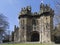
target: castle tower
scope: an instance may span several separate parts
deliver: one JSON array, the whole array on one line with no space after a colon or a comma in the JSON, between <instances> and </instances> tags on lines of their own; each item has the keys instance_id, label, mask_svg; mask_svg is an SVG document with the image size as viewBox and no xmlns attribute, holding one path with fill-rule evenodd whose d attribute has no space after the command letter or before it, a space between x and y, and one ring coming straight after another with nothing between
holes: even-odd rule
<instances>
[{"instance_id":1,"label":"castle tower","mask_svg":"<svg viewBox=\"0 0 60 45\"><path fill-rule=\"evenodd\" d=\"M14 42L18 42L19 41L18 37L19 39L19 26L18 28L15 24L14 29L13 35L14 37L13 38Z\"/></svg>"},{"instance_id":2,"label":"castle tower","mask_svg":"<svg viewBox=\"0 0 60 45\"><path fill-rule=\"evenodd\" d=\"M40 19L40 27L41 25L40 31L43 33L40 33L41 39L40 41L43 42L51 42L53 37L52 34L53 26L53 22L54 10L53 10L48 6L50 5L45 4L47 5L41 4L40 7L40 16L41 14Z\"/></svg>"},{"instance_id":3,"label":"castle tower","mask_svg":"<svg viewBox=\"0 0 60 45\"><path fill-rule=\"evenodd\" d=\"M51 35L53 28L53 21L54 11L48 6L50 5L45 5L41 3L40 8L40 12L38 14L37 12L33 13L31 11L31 7L29 6L25 7L27 8L22 8L22 9L19 15L19 24L20 28L19 26L19 33L20 31L19 35L20 39L19 37L20 42L37 42L44 43L51 42L52 38L52 35Z\"/></svg>"},{"instance_id":4,"label":"castle tower","mask_svg":"<svg viewBox=\"0 0 60 45\"><path fill-rule=\"evenodd\" d=\"M22 9L20 13L19 18L20 30L20 41L22 42L26 42L27 40L27 29L29 28L26 28L30 26L28 26L30 22L29 23L30 19L29 21L29 17L31 14L31 8L32 7L28 6L23 8Z\"/></svg>"}]
</instances>

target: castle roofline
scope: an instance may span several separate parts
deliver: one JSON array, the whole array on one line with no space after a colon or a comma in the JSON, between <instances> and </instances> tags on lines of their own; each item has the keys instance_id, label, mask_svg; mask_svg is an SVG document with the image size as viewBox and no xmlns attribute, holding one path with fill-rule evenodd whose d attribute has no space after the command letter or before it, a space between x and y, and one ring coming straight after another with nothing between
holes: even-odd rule
<instances>
[{"instance_id":1,"label":"castle roofline","mask_svg":"<svg viewBox=\"0 0 60 45\"><path fill-rule=\"evenodd\" d=\"M19 15L18 19L19 17L19 19L22 18L26 18L24 17L30 18L34 18L32 17L38 18L42 16L48 16L48 14L51 16L55 16L51 14L53 13L49 12L44 12L39 14L34 14L28 15L29 14Z\"/></svg>"},{"instance_id":2,"label":"castle roofline","mask_svg":"<svg viewBox=\"0 0 60 45\"><path fill-rule=\"evenodd\" d=\"M31 7L28 6L23 8L22 9L18 18L20 19L22 16L22 18L25 17L39 17L44 15L42 14L50 14L52 17L54 15L54 11L51 7L50 9L50 6L46 4L47 5L45 5L41 3L40 8L40 12L38 13L36 12L32 13L31 11Z\"/></svg>"}]
</instances>

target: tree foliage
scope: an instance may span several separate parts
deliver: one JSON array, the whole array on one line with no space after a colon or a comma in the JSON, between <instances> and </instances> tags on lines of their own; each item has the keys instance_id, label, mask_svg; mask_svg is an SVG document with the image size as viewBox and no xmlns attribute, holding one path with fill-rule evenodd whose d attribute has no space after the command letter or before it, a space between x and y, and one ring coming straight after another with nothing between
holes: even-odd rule
<instances>
[{"instance_id":1,"label":"tree foliage","mask_svg":"<svg viewBox=\"0 0 60 45\"><path fill-rule=\"evenodd\" d=\"M8 20L7 22L7 17L2 14L0 14L0 40L3 36L3 34L7 34L5 32L7 29L9 25Z\"/></svg>"}]
</instances>

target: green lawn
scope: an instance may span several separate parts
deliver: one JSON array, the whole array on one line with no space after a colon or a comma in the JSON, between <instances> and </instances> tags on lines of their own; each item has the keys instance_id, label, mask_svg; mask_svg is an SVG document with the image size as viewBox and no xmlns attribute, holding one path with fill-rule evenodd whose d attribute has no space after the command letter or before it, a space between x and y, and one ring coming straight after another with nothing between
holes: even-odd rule
<instances>
[{"instance_id":1,"label":"green lawn","mask_svg":"<svg viewBox=\"0 0 60 45\"><path fill-rule=\"evenodd\" d=\"M46 44L34 43L20 43L18 44L0 44L1 45L54 45L52 44Z\"/></svg>"}]
</instances>

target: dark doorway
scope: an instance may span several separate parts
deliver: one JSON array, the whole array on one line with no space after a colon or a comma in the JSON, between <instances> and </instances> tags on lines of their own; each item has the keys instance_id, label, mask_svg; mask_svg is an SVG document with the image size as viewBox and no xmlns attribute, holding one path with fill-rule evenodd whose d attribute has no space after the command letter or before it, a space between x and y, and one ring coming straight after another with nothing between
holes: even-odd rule
<instances>
[{"instance_id":1,"label":"dark doorway","mask_svg":"<svg viewBox=\"0 0 60 45\"><path fill-rule=\"evenodd\" d=\"M33 33L32 31L31 40L32 42L36 42L39 41L39 33L35 31Z\"/></svg>"},{"instance_id":2,"label":"dark doorway","mask_svg":"<svg viewBox=\"0 0 60 45\"><path fill-rule=\"evenodd\" d=\"M54 39L55 43L59 43L60 45L60 37L56 36L54 36Z\"/></svg>"}]
</instances>

